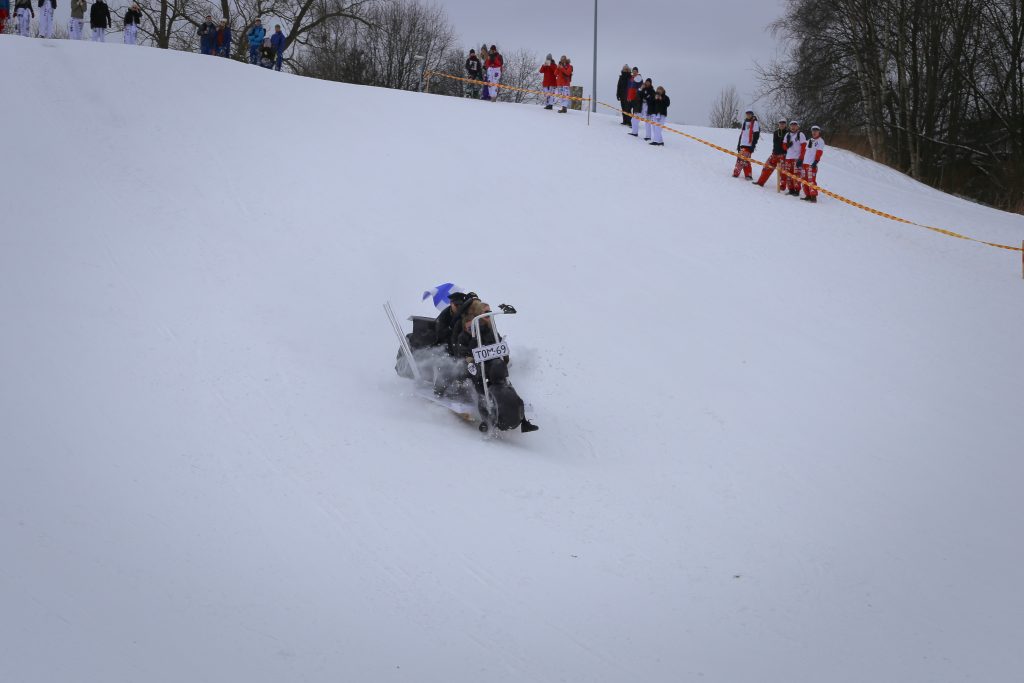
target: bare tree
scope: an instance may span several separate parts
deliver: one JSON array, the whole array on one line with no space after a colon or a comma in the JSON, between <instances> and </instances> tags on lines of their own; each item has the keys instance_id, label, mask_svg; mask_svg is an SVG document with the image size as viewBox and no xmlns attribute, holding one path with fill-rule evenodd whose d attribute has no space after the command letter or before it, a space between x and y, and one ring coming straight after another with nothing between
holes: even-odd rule
<instances>
[{"instance_id":1,"label":"bare tree","mask_svg":"<svg viewBox=\"0 0 1024 683\"><path fill-rule=\"evenodd\" d=\"M504 63L501 80L502 84L526 90L540 91L541 81L539 70L540 59L536 54L525 49L517 49L503 55ZM499 88L503 99L516 103L538 103L542 101L542 96L532 93Z\"/></svg>"},{"instance_id":2,"label":"bare tree","mask_svg":"<svg viewBox=\"0 0 1024 683\"><path fill-rule=\"evenodd\" d=\"M740 105L735 86L731 85L723 89L713 105L709 115L710 123L711 127L726 128L738 127L739 113L739 109Z\"/></svg>"}]
</instances>

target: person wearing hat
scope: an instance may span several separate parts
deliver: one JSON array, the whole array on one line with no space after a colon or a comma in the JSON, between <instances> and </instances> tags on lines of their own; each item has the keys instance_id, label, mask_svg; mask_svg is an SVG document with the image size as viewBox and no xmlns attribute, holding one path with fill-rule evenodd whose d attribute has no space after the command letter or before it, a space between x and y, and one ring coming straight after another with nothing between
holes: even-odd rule
<instances>
[{"instance_id":1,"label":"person wearing hat","mask_svg":"<svg viewBox=\"0 0 1024 683\"><path fill-rule=\"evenodd\" d=\"M232 37L230 25L227 19L223 19L216 33L215 40L216 55L220 57L230 58Z\"/></svg>"},{"instance_id":2,"label":"person wearing hat","mask_svg":"<svg viewBox=\"0 0 1024 683\"><path fill-rule=\"evenodd\" d=\"M622 112L622 120L621 125L630 126L630 118L626 111L626 106L627 95L631 78L630 68L628 64L624 64L618 78L616 89L616 99L619 101Z\"/></svg>"},{"instance_id":3,"label":"person wearing hat","mask_svg":"<svg viewBox=\"0 0 1024 683\"><path fill-rule=\"evenodd\" d=\"M733 177L739 177L741 169L746 180L752 180L752 169L750 160L759 138L760 132L759 123L752 110L747 110L741 128L737 149L740 156L737 160L734 168Z\"/></svg>"},{"instance_id":4,"label":"person wearing hat","mask_svg":"<svg viewBox=\"0 0 1024 683\"><path fill-rule=\"evenodd\" d=\"M465 63L465 68L468 79L472 81L481 81L483 76L481 59L477 56L475 49L470 49L468 58ZM467 83L466 96L476 99L480 96L480 83Z\"/></svg>"},{"instance_id":5,"label":"person wearing hat","mask_svg":"<svg viewBox=\"0 0 1024 683\"><path fill-rule=\"evenodd\" d=\"M773 148L772 153L766 162L758 180L754 184L759 187L764 187L766 183L776 168L785 159L785 151L784 142L787 131L787 124L786 119L780 119L773 134Z\"/></svg>"},{"instance_id":6,"label":"person wearing hat","mask_svg":"<svg viewBox=\"0 0 1024 683\"><path fill-rule=\"evenodd\" d=\"M211 55L215 53L215 45L217 26L214 22L211 14L207 14L204 22L198 27L198 33L200 40L200 53L206 55Z\"/></svg>"},{"instance_id":7,"label":"person wearing hat","mask_svg":"<svg viewBox=\"0 0 1024 683\"><path fill-rule=\"evenodd\" d=\"M549 52L539 70L542 75L542 90L545 94L544 99L544 109L548 110L552 110L555 102L555 94L557 83L557 75L558 66L555 65L552 54Z\"/></svg>"},{"instance_id":8,"label":"person wearing hat","mask_svg":"<svg viewBox=\"0 0 1024 683\"><path fill-rule=\"evenodd\" d=\"M90 9L90 23L92 30L92 40L95 42L105 42L105 35L107 28L111 27L112 23L110 11L108 6L104 0L96 0Z\"/></svg>"},{"instance_id":9,"label":"person wearing hat","mask_svg":"<svg viewBox=\"0 0 1024 683\"><path fill-rule=\"evenodd\" d=\"M664 87L659 85L650 98L648 102L648 112L649 118L656 124L660 124L653 126L652 136L653 138L649 144L653 146L664 146L661 126L665 123L670 100L666 93Z\"/></svg>"},{"instance_id":10,"label":"person wearing hat","mask_svg":"<svg viewBox=\"0 0 1024 683\"><path fill-rule=\"evenodd\" d=\"M488 92L489 98L493 101L497 101L498 95L498 89L497 85L500 81L503 67L503 58L498 51L495 45L491 45L485 64L487 75L487 81L491 84L488 88Z\"/></svg>"},{"instance_id":11,"label":"person wearing hat","mask_svg":"<svg viewBox=\"0 0 1024 683\"><path fill-rule=\"evenodd\" d=\"M806 150L807 142L806 137L800 129L799 121L794 120L789 123L789 129L784 138L784 148L786 152L785 160L782 168L786 173L783 178L783 190L788 189L789 195L798 197L800 193L800 182L795 176L799 176L802 159Z\"/></svg>"},{"instance_id":12,"label":"person wearing hat","mask_svg":"<svg viewBox=\"0 0 1024 683\"><path fill-rule=\"evenodd\" d=\"M246 35L249 48L249 60L251 64L258 64L261 47L264 41L266 32L259 18L257 18Z\"/></svg>"},{"instance_id":13,"label":"person wearing hat","mask_svg":"<svg viewBox=\"0 0 1024 683\"><path fill-rule=\"evenodd\" d=\"M573 67L570 60L567 56L563 55L560 60L556 72L556 85L558 92L561 96L561 107L558 113L566 113L570 102L569 98L571 89L571 84L573 72Z\"/></svg>"},{"instance_id":14,"label":"person wearing hat","mask_svg":"<svg viewBox=\"0 0 1024 683\"><path fill-rule=\"evenodd\" d=\"M821 128L815 124L811 129L811 139L807 141L806 147L802 161L802 177L804 181L803 188L805 195L802 199L812 203L816 203L818 192L815 186L818 164L826 147L825 143L821 137Z\"/></svg>"},{"instance_id":15,"label":"person wearing hat","mask_svg":"<svg viewBox=\"0 0 1024 683\"><path fill-rule=\"evenodd\" d=\"M142 15L138 3L133 2L129 10L126 11L123 19L124 29L124 35L123 40L126 45L137 45L137 35L139 26L142 20Z\"/></svg>"}]
</instances>

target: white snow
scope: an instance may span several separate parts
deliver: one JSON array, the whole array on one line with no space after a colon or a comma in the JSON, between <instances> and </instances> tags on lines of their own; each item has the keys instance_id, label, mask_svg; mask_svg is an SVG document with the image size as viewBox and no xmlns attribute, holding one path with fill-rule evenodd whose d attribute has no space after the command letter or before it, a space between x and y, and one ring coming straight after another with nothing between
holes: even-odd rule
<instances>
[{"instance_id":1,"label":"white snow","mask_svg":"<svg viewBox=\"0 0 1024 683\"><path fill-rule=\"evenodd\" d=\"M4 84L6 191L0 245L0 678L11 682L550 681L1010 681L1024 669L1022 440L1024 293L1019 255L889 222L824 197L815 207L730 178L731 158L670 134L661 150L638 143L611 117L558 116L542 110L306 80L203 56L141 48L0 37ZM542 431L487 440L445 410L416 398L393 370L396 344L380 305L389 298L401 315L431 313L418 294L449 279L521 311L503 324L513 350L512 378ZM1020 244L1024 219L936 192L862 158L832 148L820 166L821 185L880 209L992 241ZM734 131L685 128L728 147Z\"/></svg>"}]
</instances>

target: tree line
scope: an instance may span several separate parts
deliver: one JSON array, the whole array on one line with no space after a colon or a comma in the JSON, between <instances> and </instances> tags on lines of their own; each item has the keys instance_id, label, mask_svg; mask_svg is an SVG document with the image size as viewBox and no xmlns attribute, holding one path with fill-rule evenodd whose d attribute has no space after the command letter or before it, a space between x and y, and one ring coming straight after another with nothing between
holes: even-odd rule
<instances>
[{"instance_id":1,"label":"tree line","mask_svg":"<svg viewBox=\"0 0 1024 683\"><path fill-rule=\"evenodd\" d=\"M788 0L783 16L770 27L786 46L780 59L759 69L764 92L778 109L828 128L833 140L854 148L929 185L1012 211L1024 212L1024 0Z\"/></svg>"}]
</instances>

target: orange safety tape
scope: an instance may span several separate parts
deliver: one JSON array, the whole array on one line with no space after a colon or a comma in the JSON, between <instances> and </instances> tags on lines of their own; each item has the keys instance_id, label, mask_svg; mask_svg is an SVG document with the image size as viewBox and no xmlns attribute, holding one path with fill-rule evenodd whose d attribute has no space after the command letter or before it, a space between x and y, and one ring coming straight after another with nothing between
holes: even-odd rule
<instances>
[{"instance_id":1,"label":"orange safety tape","mask_svg":"<svg viewBox=\"0 0 1024 683\"><path fill-rule=\"evenodd\" d=\"M427 71L424 75L426 79L432 76L438 76L459 81L501 88L545 96L552 96L558 99L564 99L582 102L590 102L591 98L576 97L568 95L563 95L559 93L551 93L501 84L502 83L493 83L460 77L440 72Z\"/></svg>"},{"instance_id":2,"label":"orange safety tape","mask_svg":"<svg viewBox=\"0 0 1024 683\"><path fill-rule=\"evenodd\" d=\"M852 200L807 181L796 175L777 167L778 172L804 185L812 187L821 193L852 206L873 214L893 221L926 229L940 234L1005 250L1020 252L1024 252L1024 247L1018 247L985 241L948 230L914 222L867 206ZM719 151L754 164L764 166L764 162L749 158L731 150L720 146L703 139L650 120L642 116L623 111L617 107L599 101L598 104L641 121L700 143Z\"/></svg>"}]
</instances>

